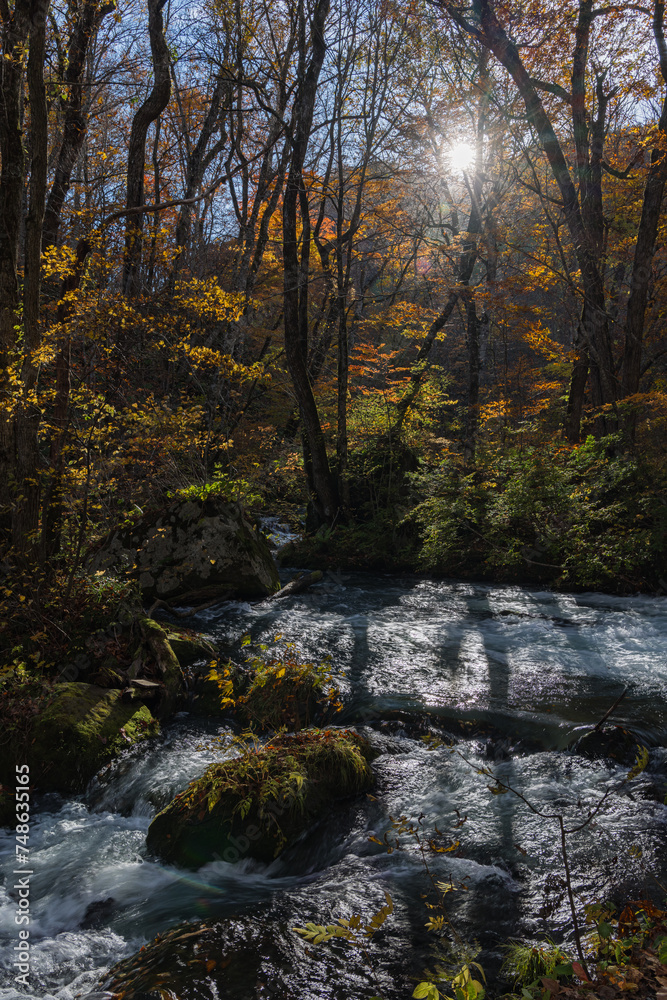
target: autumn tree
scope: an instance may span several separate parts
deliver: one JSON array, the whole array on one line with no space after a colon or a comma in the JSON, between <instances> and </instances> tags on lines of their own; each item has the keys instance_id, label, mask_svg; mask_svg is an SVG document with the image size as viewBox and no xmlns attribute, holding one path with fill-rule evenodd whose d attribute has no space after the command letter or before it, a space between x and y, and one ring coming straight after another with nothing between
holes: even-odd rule
<instances>
[{"instance_id":1,"label":"autumn tree","mask_svg":"<svg viewBox=\"0 0 667 1000\"><path fill-rule=\"evenodd\" d=\"M604 70L603 59L612 57L604 42L604 28L620 18L636 18L635 8L594 8L593 0L580 0L573 20L569 11L547 3L539 11L500 6L491 2L476 2L471 8L438 0L436 6L468 35L493 54L515 83L526 108L526 120L549 162L580 274L583 301L577 346L578 356L573 368L565 432L570 440L578 440L585 386L590 378L593 404L614 407L623 390L636 391L639 379L645 306L657 231L657 210L661 204L667 170L664 154L664 128L667 123L667 93L662 102L663 109L655 131L656 140L647 173L642 216L637 229L634 258L632 263L621 380L618 376L607 305L603 173L615 174L605 160L609 105L620 90L607 80L614 61ZM652 30L665 83L664 3L653 4ZM569 51L569 78L564 81L562 71L549 79L549 54L556 44L560 52ZM551 60L551 66L562 66L562 59ZM636 8L642 18L647 17L644 8ZM601 421L605 427L611 426L608 416ZM512 22L512 36L506 26Z\"/></svg>"}]
</instances>

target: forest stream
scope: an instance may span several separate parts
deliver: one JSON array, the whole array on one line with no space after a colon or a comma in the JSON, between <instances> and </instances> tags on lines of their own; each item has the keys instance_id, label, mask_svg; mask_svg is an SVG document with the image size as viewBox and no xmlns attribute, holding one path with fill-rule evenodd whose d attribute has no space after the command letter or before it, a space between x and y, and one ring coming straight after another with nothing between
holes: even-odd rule
<instances>
[{"instance_id":1,"label":"forest stream","mask_svg":"<svg viewBox=\"0 0 667 1000\"><path fill-rule=\"evenodd\" d=\"M226 749L201 749L212 736L231 731L229 726L182 711L159 736L114 764L79 797L39 796L31 832L31 993L17 993L12 985L15 902L4 888L0 900L0 998L99 996L105 971L159 934L183 922L216 922L221 944L244 958L229 965L226 992L212 983L205 965L177 975L174 993L181 998L369 998L380 991L391 1000L409 997L426 968L434 965L424 897L431 887L417 841L404 833L391 854L381 842L395 817L422 818L424 842L438 826L443 841L461 841L457 851L427 855L432 876L457 888L446 896L455 933L482 946L477 960L493 978L508 938L568 937L571 922L563 893L557 824L536 815L514 794L492 795L480 768L491 768L537 807L577 817L626 774L629 767L567 751L579 728L595 725L626 687L627 693L612 716L652 750L647 770L610 799L594 823L569 839L575 887L583 898L624 900L667 895L665 840L667 773L665 686L667 679L667 600L663 597L559 594L507 586L453 583L413 577L330 574L304 595L252 604L229 603L204 612L190 622L239 659L243 634L250 632L253 642L271 641L279 632L313 660L328 654L345 702L335 724L355 726L378 746L375 795L346 801L269 866L242 858L234 864L219 860L193 872L157 863L144 849L150 817ZM341 943L307 947L291 928L361 913L366 920L384 904L388 892L395 908L365 956ZM13 884L14 832L4 830L0 840L6 888Z\"/></svg>"}]
</instances>

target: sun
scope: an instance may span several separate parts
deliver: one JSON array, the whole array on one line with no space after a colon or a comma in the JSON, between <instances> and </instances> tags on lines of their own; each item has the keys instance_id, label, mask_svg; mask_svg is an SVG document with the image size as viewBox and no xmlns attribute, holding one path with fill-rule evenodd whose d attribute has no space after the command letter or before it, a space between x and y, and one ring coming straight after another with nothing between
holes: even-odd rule
<instances>
[{"instance_id":1,"label":"sun","mask_svg":"<svg viewBox=\"0 0 667 1000\"><path fill-rule=\"evenodd\" d=\"M449 150L446 154L446 159L448 164L451 169L457 172L467 172L475 165L476 151L474 145L467 142L457 142L451 146Z\"/></svg>"}]
</instances>

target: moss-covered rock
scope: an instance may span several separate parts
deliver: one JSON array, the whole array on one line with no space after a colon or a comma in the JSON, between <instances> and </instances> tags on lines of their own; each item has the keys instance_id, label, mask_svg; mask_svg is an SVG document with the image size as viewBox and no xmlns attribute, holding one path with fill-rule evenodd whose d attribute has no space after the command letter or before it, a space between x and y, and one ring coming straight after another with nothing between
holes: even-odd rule
<instances>
[{"instance_id":1,"label":"moss-covered rock","mask_svg":"<svg viewBox=\"0 0 667 1000\"><path fill-rule=\"evenodd\" d=\"M79 791L100 768L124 750L157 731L157 725L150 712L143 704L134 701L124 702L120 691L77 682L57 683L45 689L39 705L28 726L21 730L14 728L5 746L0 767L0 782L13 792L15 764L27 763L30 768L30 783L32 788L47 791Z\"/></svg>"},{"instance_id":2,"label":"moss-covered rock","mask_svg":"<svg viewBox=\"0 0 667 1000\"><path fill-rule=\"evenodd\" d=\"M217 716L233 712L240 723L259 732L274 731L284 727L296 731L314 725L329 724L342 706L340 692L333 679L329 661L318 664L303 660L291 645L284 650L264 659L258 656L249 658L245 664L239 665L232 662L211 665L195 679L193 707L200 714Z\"/></svg>"},{"instance_id":3,"label":"moss-covered rock","mask_svg":"<svg viewBox=\"0 0 667 1000\"><path fill-rule=\"evenodd\" d=\"M266 662L251 660L243 682L243 687L239 686L236 704L238 716L243 724L259 731L277 730L282 727L297 731L314 724L320 725L329 722L342 707L340 692L334 684L328 663L318 664L302 661L292 651L289 655Z\"/></svg>"},{"instance_id":4,"label":"moss-covered rock","mask_svg":"<svg viewBox=\"0 0 667 1000\"><path fill-rule=\"evenodd\" d=\"M182 668L188 667L201 658L211 658L216 656L217 650L211 641L204 637L195 633L178 629L171 625L163 627L168 641Z\"/></svg>"},{"instance_id":5,"label":"moss-covered rock","mask_svg":"<svg viewBox=\"0 0 667 1000\"><path fill-rule=\"evenodd\" d=\"M89 556L88 565L91 571L107 570L122 578L137 579L144 599L195 600L210 598L253 598L267 596L280 588L278 573L266 540L252 525L240 504L226 502L214 496L203 499L192 498L178 500L160 510L149 512L133 524L123 525L111 532Z\"/></svg>"},{"instance_id":6,"label":"moss-covered rock","mask_svg":"<svg viewBox=\"0 0 667 1000\"><path fill-rule=\"evenodd\" d=\"M127 748L157 732L157 724L144 704L123 701L119 690L99 688L93 685L73 682L55 685L53 696L42 713L37 716L33 729L33 742L28 752L31 774L38 774L40 783L54 790L67 790L80 788L105 764Z\"/></svg>"},{"instance_id":7,"label":"moss-covered rock","mask_svg":"<svg viewBox=\"0 0 667 1000\"><path fill-rule=\"evenodd\" d=\"M140 628L144 642L153 655L160 681L164 688L164 694L159 711L162 717L173 713L185 693L186 687L182 669L178 659L173 649L167 633L158 622L146 617L140 620Z\"/></svg>"},{"instance_id":8,"label":"moss-covered rock","mask_svg":"<svg viewBox=\"0 0 667 1000\"><path fill-rule=\"evenodd\" d=\"M155 817L148 830L147 843L149 850L168 861L195 868L216 858L232 862L246 856L269 862L315 821L323 816L333 800L356 794L371 787L374 778L369 763L377 754L366 740L352 731L328 729L277 735L263 747L247 750L238 758L211 765L201 778L194 781Z\"/></svg>"}]
</instances>

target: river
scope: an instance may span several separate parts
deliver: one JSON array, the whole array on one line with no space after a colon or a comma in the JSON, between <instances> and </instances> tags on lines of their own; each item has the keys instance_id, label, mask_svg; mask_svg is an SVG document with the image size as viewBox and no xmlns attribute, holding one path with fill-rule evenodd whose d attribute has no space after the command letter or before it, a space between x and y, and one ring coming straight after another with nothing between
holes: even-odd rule
<instances>
[{"instance_id":1,"label":"river","mask_svg":"<svg viewBox=\"0 0 667 1000\"><path fill-rule=\"evenodd\" d=\"M449 919L457 935L480 944L479 960L493 976L509 936L569 938L569 915L563 895L557 825L534 814L515 794L492 795L482 768L490 768L538 808L577 818L608 789L620 785L627 767L565 751L580 728L595 724L624 689L628 691L613 716L652 749L647 771L612 795L596 821L568 840L576 890L582 898L663 898L667 893L665 838L667 775L665 684L667 680L667 600L662 597L558 594L515 587L453 583L414 577L332 574L306 594L258 604L223 604L189 621L238 656L243 634L266 643L280 633L313 659L329 653L345 702L337 724L356 725L384 751L376 762L377 788L373 796L346 803L272 864L215 862L194 873L167 866L146 855L144 839L152 815L222 751L202 748L209 737L231 731L227 725L183 712L165 727L160 737L114 764L79 797L40 796L31 831L31 991L16 992L13 986L14 901L11 897L13 831L0 832L0 860L7 875L0 899L0 999L96 996L104 971L181 921L218 922L221 947L257 949L238 981L195 973L174 994L183 997L367 998L382 990L387 998L409 997L425 966L433 967L425 894L432 888L417 841L403 834L401 848L390 853L380 844L395 817L422 818L425 841L437 826L446 839L461 840L457 852L426 855L432 877L456 887L447 897ZM388 891L395 908L366 956L337 943L308 950L290 928L358 912L368 919L384 902ZM455 736L457 753L446 742Z\"/></svg>"}]
</instances>

